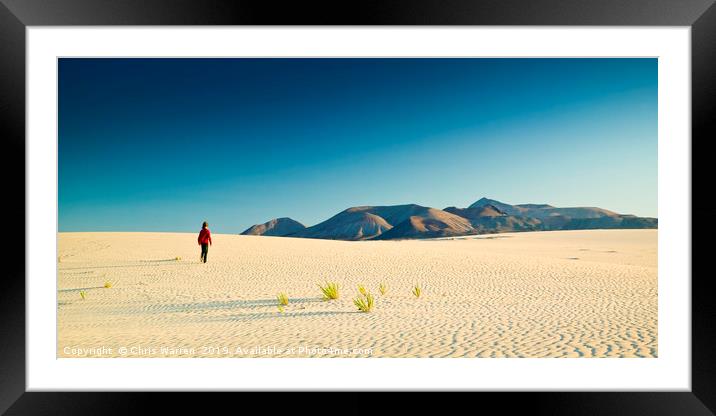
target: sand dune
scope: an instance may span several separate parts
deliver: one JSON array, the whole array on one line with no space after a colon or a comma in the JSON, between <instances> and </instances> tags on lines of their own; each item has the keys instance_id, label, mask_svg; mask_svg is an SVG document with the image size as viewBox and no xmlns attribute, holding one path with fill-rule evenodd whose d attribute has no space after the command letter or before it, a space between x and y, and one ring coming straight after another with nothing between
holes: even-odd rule
<instances>
[{"instance_id":1,"label":"sand dune","mask_svg":"<svg viewBox=\"0 0 716 416\"><path fill-rule=\"evenodd\" d=\"M368 357L657 357L657 230L591 230L521 233L404 241L342 241L215 234L207 264L200 264L195 234L148 233L59 233L58 247L58 357L123 356L119 348L126 347L127 357ZM367 314L357 312L352 302L358 284L365 284L376 296L376 310ZM330 280L340 283L343 297L336 301L321 301L317 283ZM282 315L277 309L275 295L285 291L292 300ZM409 293L415 283L422 285L424 295L418 300ZM386 295L381 297L376 288L382 281L389 287ZM104 281L112 282L112 288L103 288Z\"/></svg>"}]
</instances>

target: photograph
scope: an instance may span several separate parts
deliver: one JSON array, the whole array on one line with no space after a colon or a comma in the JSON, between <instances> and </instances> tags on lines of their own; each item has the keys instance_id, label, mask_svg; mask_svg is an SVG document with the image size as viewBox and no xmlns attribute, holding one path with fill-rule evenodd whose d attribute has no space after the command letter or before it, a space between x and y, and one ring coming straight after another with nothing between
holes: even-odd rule
<instances>
[{"instance_id":1,"label":"photograph","mask_svg":"<svg viewBox=\"0 0 716 416\"><path fill-rule=\"evenodd\" d=\"M6 182L10 226L23 217L24 238L6 237L8 244L24 246L24 261L10 255L1 284L0 415L214 413L237 407L283 410L265 395L293 397L286 410L374 411L385 406L369 393L396 393L398 414L425 412L424 392L461 392L438 404L443 414L496 407L504 415L715 415L713 341L716 308L706 264L711 210L699 188L709 182L704 147L713 137L716 0L544 1L359 2L340 8L308 3L75 0L0 0L0 128L9 160Z\"/></svg>"},{"instance_id":2,"label":"photograph","mask_svg":"<svg viewBox=\"0 0 716 416\"><path fill-rule=\"evenodd\" d=\"M164 58L60 57L57 61L57 358L658 358L658 57L540 58L402 57Z\"/></svg>"}]
</instances>

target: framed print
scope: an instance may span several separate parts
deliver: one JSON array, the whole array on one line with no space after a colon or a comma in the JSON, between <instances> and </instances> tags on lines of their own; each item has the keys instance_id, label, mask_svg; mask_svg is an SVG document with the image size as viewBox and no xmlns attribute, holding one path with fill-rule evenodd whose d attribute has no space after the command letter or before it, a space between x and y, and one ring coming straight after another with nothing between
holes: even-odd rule
<instances>
[{"instance_id":1,"label":"framed print","mask_svg":"<svg viewBox=\"0 0 716 416\"><path fill-rule=\"evenodd\" d=\"M713 99L714 10L710 2L572 3L568 5L461 2L448 4L362 5L350 16L312 7L272 10L254 3L204 5L61 3L3 1L3 126L8 154L23 152L24 189L7 174L12 195L24 194L24 262L10 250L7 261L16 267L4 282L3 408L8 414L128 412L158 408L160 398L140 392L225 391L462 391L478 393L479 400L501 404L508 393L507 413L592 414L710 414L715 403L710 342L713 313L708 276L696 268L702 247L692 238L704 234L708 205L697 197L693 184L705 183L700 147L709 133ZM196 399L175 394L184 412ZM309 408L316 399L309 395L295 399Z\"/></svg>"}]
</instances>

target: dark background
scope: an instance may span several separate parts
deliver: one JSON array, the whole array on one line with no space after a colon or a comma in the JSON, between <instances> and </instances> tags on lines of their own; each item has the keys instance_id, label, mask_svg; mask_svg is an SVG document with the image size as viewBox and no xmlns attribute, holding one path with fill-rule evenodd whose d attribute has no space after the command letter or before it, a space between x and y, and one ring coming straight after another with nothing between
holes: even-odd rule
<instances>
[{"instance_id":1,"label":"dark background","mask_svg":"<svg viewBox=\"0 0 716 416\"><path fill-rule=\"evenodd\" d=\"M716 210L707 200L712 178L706 161L711 158L709 143L716 135L711 122L716 109L716 8L711 0L564 0L478 0L286 2L263 1L113 0L0 0L0 136L3 141L3 186L6 230L3 242L9 271L0 281L0 413L15 415L193 414L291 413L372 414L392 410L393 414L429 413L446 414L650 415L709 415L716 407L716 362L711 341L716 327L716 309L708 265L710 224ZM314 393L276 397L276 393L25 393L25 309L24 290L25 264L19 250L27 244L19 223L25 214L24 108L25 26L35 25L227 25L642 25L692 26L692 201L680 201L691 206L693 227L692 258L692 392L676 393L641 392L603 393L503 393L434 394L416 393L357 395L353 393Z\"/></svg>"}]
</instances>

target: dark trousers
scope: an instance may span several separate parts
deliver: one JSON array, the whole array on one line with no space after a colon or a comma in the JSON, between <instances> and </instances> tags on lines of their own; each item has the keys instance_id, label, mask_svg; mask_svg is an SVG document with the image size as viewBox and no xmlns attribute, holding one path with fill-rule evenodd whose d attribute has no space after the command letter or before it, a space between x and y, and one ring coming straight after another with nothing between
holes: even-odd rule
<instances>
[{"instance_id":1,"label":"dark trousers","mask_svg":"<svg viewBox=\"0 0 716 416\"><path fill-rule=\"evenodd\" d=\"M208 248L208 244L201 244L202 251L201 252L201 262L202 260L205 264L207 262Z\"/></svg>"}]
</instances>

